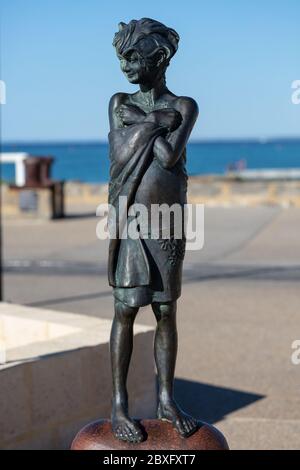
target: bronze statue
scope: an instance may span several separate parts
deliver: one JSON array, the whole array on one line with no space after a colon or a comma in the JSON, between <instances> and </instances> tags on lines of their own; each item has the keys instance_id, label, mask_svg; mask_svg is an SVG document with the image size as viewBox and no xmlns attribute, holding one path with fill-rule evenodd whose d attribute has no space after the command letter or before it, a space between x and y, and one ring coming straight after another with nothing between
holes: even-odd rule
<instances>
[{"instance_id":1,"label":"bronze statue","mask_svg":"<svg viewBox=\"0 0 300 470\"><path fill-rule=\"evenodd\" d=\"M150 211L152 205L166 204L170 206L177 203L181 208L186 204L187 176L185 168L187 142L198 115L198 106L192 98L174 95L166 86L165 73L171 59L177 51L179 37L176 31L155 20L145 18L119 24L119 30L115 35L113 43L120 61L121 68L130 83L140 85L136 93L117 93L111 97L109 108L110 130L109 136L111 165L109 191L109 202L116 210L118 217L117 235L110 240L108 271L109 283L113 288L115 303L115 314L112 327L110 343L113 384L112 411L111 419L114 435L119 439L131 442L142 442L143 433L139 423L128 415L128 396L126 388L126 381L132 350L133 326L139 307L151 304L157 322L154 349L159 384L157 418L171 421L181 436L188 437L198 428L197 420L180 410L173 396L173 386L177 349L176 302L181 293L182 266L185 250L185 236L176 239L171 229L170 237L151 236L151 227L147 233L139 226L140 235L137 239L121 238L120 233L125 221L136 217L127 211L132 203L141 204ZM126 210L121 213L117 206L121 196L127 197Z\"/></svg>"}]
</instances>

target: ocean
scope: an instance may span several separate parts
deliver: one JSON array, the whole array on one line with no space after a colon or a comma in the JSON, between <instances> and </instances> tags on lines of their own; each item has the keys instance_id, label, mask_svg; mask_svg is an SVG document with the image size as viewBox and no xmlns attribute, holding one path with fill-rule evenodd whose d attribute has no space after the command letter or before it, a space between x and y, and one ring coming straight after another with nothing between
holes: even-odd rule
<instances>
[{"instance_id":1,"label":"ocean","mask_svg":"<svg viewBox=\"0 0 300 470\"><path fill-rule=\"evenodd\" d=\"M300 168L300 139L292 139L290 140L275 140L263 142L257 141L221 141L191 142L187 148L187 170L190 175L197 175L212 174L221 175L225 173L229 167L241 164L249 169L288 168ZM2 152L26 152L32 155L56 157L52 169L52 178L67 181L69 180L94 183L107 182L109 177L109 165L108 144L96 142L70 143L34 143L2 144ZM1 180L13 182L14 178L14 164L2 164Z\"/></svg>"}]
</instances>

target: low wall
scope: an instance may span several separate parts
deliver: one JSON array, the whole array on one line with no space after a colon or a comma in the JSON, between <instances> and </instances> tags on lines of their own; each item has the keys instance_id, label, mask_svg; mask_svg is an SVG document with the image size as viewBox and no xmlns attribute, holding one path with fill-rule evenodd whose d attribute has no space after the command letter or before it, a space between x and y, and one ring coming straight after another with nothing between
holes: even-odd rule
<instances>
[{"instance_id":1,"label":"low wall","mask_svg":"<svg viewBox=\"0 0 300 470\"><path fill-rule=\"evenodd\" d=\"M214 176L202 177L190 177L188 189L188 201L191 203L202 203L208 206L217 206L230 207L237 206L252 207L264 205L270 206L291 207L300 207L300 181L296 180L263 180L243 181L230 176L226 177L218 177Z\"/></svg>"},{"instance_id":2,"label":"low wall","mask_svg":"<svg viewBox=\"0 0 300 470\"><path fill-rule=\"evenodd\" d=\"M193 176L189 177L188 192L188 202L193 203L203 203L209 206L247 206L270 205L278 205L283 207L287 207L291 206L300 207L300 181L276 180L272 181L242 181L231 177L205 176ZM91 208L96 208L99 203L107 202L107 194L108 188L106 184L101 185L69 182L65 186L65 197L67 210L72 211L72 207L78 207L86 205Z\"/></svg>"},{"instance_id":3,"label":"low wall","mask_svg":"<svg viewBox=\"0 0 300 470\"><path fill-rule=\"evenodd\" d=\"M232 177L204 176L195 176L189 178L188 190L188 203L202 203L208 206L229 207L240 206L251 207L264 205L286 207L300 207L300 181L296 180L263 180L243 181ZM91 184L75 182L66 182L64 188L64 202L66 214L75 214L86 213L95 214L98 205L107 202L108 184ZM21 212L18 208L19 201L16 193L6 185L2 184L2 211L4 218L51 218L50 210L45 209L47 201L41 192L40 204L41 210L34 214Z\"/></svg>"},{"instance_id":4,"label":"low wall","mask_svg":"<svg viewBox=\"0 0 300 470\"><path fill-rule=\"evenodd\" d=\"M188 191L188 202L193 203L203 203L208 206L251 206L268 205L286 207L300 207L300 181L276 180L272 181L242 181L231 177L203 176L193 176L189 177ZM69 182L65 184L65 197L66 211L72 212L73 208L84 208L84 206L93 211L100 203L107 202L107 195L108 187L105 183L101 185Z\"/></svg>"},{"instance_id":5,"label":"low wall","mask_svg":"<svg viewBox=\"0 0 300 470\"><path fill-rule=\"evenodd\" d=\"M77 431L88 422L101 418L106 418L110 415L111 381L109 350L109 340L111 321L85 316L2 303L0 307L0 336L2 349L6 346L6 364L0 365L0 449L68 449ZM134 349L128 384L132 416L142 417L153 417L156 409L156 380L153 357L153 329L147 326L135 325Z\"/></svg>"}]
</instances>

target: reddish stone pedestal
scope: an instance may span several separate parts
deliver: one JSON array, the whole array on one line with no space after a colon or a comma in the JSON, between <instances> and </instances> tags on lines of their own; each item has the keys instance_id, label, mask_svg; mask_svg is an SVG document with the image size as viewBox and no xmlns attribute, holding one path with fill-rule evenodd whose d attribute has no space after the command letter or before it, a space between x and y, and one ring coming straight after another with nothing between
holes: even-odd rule
<instances>
[{"instance_id":1,"label":"reddish stone pedestal","mask_svg":"<svg viewBox=\"0 0 300 470\"><path fill-rule=\"evenodd\" d=\"M194 434L187 438L182 438L170 423L154 419L140 421L144 429L146 438L142 443L136 444L127 443L116 439L112 433L110 420L101 420L91 423L86 426L78 433L73 442L71 448L73 450L228 450L229 448L225 438L216 428L206 423L199 423L199 428Z\"/></svg>"}]
</instances>

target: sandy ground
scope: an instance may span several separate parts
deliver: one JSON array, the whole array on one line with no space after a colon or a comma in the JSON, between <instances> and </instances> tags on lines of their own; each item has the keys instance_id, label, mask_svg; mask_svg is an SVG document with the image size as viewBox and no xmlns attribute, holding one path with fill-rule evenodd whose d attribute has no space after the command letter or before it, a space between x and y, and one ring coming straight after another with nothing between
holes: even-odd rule
<instances>
[{"instance_id":1,"label":"sandy ground","mask_svg":"<svg viewBox=\"0 0 300 470\"><path fill-rule=\"evenodd\" d=\"M183 293L178 303L179 350L176 372L176 397L184 409L201 419L215 423L225 434L232 449L300 449L300 365L293 365L291 358L293 341L300 338L300 209L286 209L267 207L250 208L209 208L205 210L205 244L201 251L186 252ZM111 290L107 284L106 271L107 242L98 240L95 235L97 218L88 215L49 222L6 222L4 228L4 247L5 261L4 296L6 301L108 318L112 318L113 308ZM140 310L138 322L155 325L150 306Z\"/></svg>"}]
</instances>

